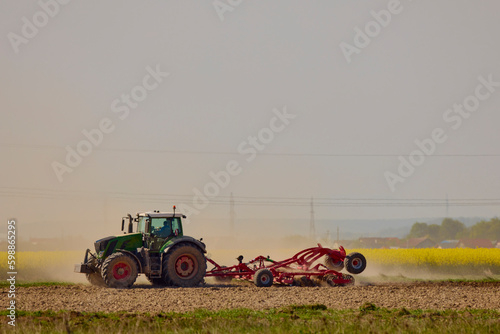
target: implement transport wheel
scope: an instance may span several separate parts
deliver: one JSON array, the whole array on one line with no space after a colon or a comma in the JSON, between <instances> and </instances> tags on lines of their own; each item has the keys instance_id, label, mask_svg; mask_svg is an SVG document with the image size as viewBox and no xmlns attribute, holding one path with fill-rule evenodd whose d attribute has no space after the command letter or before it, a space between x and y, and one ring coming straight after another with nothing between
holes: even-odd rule
<instances>
[{"instance_id":1,"label":"implement transport wheel","mask_svg":"<svg viewBox=\"0 0 500 334\"><path fill-rule=\"evenodd\" d=\"M206 272L206 258L200 249L194 245L189 243L180 243L171 247L164 257L163 264L163 279L167 284L182 287L193 287L198 285L202 282Z\"/></svg>"},{"instance_id":2,"label":"implement transport wheel","mask_svg":"<svg viewBox=\"0 0 500 334\"><path fill-rule=\"evenodd\" d=\"M344 262L340 260L338 261L336 261L329 256L327 254L324 259L324 264L329 270L333 270L338 272L344 269Z\"/></svg>"},{"instance_id":3,"label":"implement transport wheel","mask_svg":"<svg viewBox=\"0 0 500 334\"><path fill-rule=\"evenodd\" d=\"M108 287L117 288L128 288L133 285L138 275L138 270L136 260L130 255L126 253L116 252L108 257L104 262L101 271L102 276L105 282Z\"/></svg>"},{"instance_id":4,"label":"implement transport wheel","mask_svg":"<svg viewBox=\"0 0 500 334\"><path fill-rule=\"evenodd\" d=\"M366 261L365 257L361 254L356 252L347 255L344 261L345 267L348 272L352 274L359 274L365 270L366 266Z\"/></svg>"},{"instance_id":5,"label":"implement transport wheel","mask_svg":"<svg viewBox=\"0 0 500 334\"><path fill-rule=\"evenodd\" d=\"M271 271L267 269L264 268L257 271L254 276L254 282L257 287L269 287L273 285L273 275Z\"/></svg>"}]
</instances>

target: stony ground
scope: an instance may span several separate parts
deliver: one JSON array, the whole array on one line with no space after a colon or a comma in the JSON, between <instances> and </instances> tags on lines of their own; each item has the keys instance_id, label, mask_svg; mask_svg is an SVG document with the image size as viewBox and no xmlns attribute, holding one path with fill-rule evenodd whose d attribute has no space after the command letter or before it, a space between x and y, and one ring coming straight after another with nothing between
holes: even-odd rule
<instances>
[{"instance_id":1,"label":"stony ground","mask_svg":"<svg viewBox=\"0 0 500 334\"><path fill-rule=\"evenodd\" d=\"M366 302L371 302L378 306L388 308L429 309L460 309L471 308L500 310L500 283L466 282L393 283L387 284L359 285L347 287L297 287L275 286L268 288L257 288L252 284L239 282L227 285L211 285L195 288L154 288L149 285L134 285L132 289L122 290L95 287L83 284L54 286L18 287L17 300L18 309L30 311L43 310L66 310L95 312L99 311L110 312L114 311L145 312L189 311L199 308L214 310L233 308L266 309L294 304L323 304L330 308L337 309L358 308ZM7 289L2 289L0 296L2 305L7 305Z\"/></svg>"}]
</instances>

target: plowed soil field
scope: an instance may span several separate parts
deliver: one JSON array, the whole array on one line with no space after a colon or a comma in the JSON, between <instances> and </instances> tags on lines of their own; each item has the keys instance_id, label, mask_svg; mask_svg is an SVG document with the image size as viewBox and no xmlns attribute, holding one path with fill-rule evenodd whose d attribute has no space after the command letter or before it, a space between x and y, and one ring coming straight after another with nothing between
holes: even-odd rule
<instances>
[{"instance_id":1,"label":"plowed soil field","mask_svg":"<svg viewBox=\"0 0 500 334\"><path fill-rule=\"evenodd\" d=\"M368 302L387 308L428 309L452 309L456 310L470 308L500 310L500 282L446 282L373 284L344 287L298 287L276 286L268 288L257 288L252 283L238 282L226 285L210 285L194 288L158 288L144 284L134 285L132 289L121 290L101 288L83 284L52 286L18 287L16 296L18 310L32 311L45 310L70 310L82 312L113 312L117 311L136 312L166 312L170 311L183 312L201 308L212 310L243 308L259 310L290 305L323 304L332 309L349 309L358 308ZM1 304L7 305L7 287L1 291Z\"/></svg>"}]
</instances>

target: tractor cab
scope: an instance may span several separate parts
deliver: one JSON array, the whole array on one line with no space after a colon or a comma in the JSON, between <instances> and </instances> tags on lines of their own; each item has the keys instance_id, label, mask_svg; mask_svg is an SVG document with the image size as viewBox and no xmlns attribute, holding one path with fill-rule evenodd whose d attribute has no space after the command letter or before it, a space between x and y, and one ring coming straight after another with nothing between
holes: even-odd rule
<instances>
[{"instance_id":1,"label":"tractor cab","mask_svg":"<svg viewBox=\"0 0 500 334\"><path fill-rule=\"evenodd\" d=\"M180 213L175 213L175 205L174 208L174 212L167 212L153 211L138 213L134 219L130 214L122 218L122 232L125 228L125 221L128 220L128 228L125 234L139 233L142 234L143 246L154 252L162 250L172 239L181 237L183 236L182 221L186 216ZM135 230L134 227L134 223L136 223Z\"/></svg>"},{"instance_id":2,"label":"tractor cab","mask_svg":"<svg viewBox=\"0 0 500 334\"><path fill-rule=\"evenodd\" d=\"M177 214L161 212L146 212L144 213L139 213L136 219L133 219L137 222L136 231L145 234L150 234L156 237L163 238L167 238L171 236L182 236L182 218L185 218L185 216L181 214Z\"/></svg>"},{"instance_id":3,"label":"tractor cab","mask_svg":"<svg viewBox=\"0 0 500 334\"><path fill-rule=\"evenodd\" d=\"M172 213L166 212L155 211L151 212L146 212L137 214L137 217L133 220L137 223L136 228L136 233L141 233L143 236L144 246L153 252L160 251L172 240L183 236L182 221L187 216L177 213Z\"/></svg>"}]
</instances>

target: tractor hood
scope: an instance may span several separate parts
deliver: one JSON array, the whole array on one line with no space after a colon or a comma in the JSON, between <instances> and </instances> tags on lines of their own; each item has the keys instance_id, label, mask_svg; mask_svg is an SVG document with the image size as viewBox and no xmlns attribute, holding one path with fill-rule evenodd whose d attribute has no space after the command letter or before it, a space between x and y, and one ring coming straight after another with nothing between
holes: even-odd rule
<instances>
[{"instance_id":1,"label":"tractor hood","mask_svg":"<svg viewBox=\"0 0 500 334\"><path fill-rule=\"evenodd\" d=\"M104 251L106 247L110 241L116 238L116 236L111 236L98 240L94 243L96 252L99 256L99 252Z\"/></svg>"},{"instance_id":2,"label":"tractor hood","mask_svg":"<svg viewBox=\"0 0 500 334\"><path fill-rule=\"evenodd\" d=\"M115 250L120 249L126 250L134 252L143 245L141 233L133 233L117 236L110 236L96 241L94 245L98 258L105 258L113 253Z\"/></svg>"}]
</instances>

